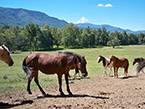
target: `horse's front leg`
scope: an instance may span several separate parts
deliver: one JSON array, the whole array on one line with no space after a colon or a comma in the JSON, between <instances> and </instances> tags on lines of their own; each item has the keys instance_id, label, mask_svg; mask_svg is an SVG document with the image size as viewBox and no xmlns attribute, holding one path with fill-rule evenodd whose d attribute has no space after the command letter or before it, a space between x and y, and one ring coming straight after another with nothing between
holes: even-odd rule
<instances>
[{"instance_id":1,"label":"horse's front leg","mask_svg":"<svg viewBox=\"0 0 145 109\"><path fill-rule=\"evenodd\" d=\"M116 67L114 67L114 79L115 77L118 78L118 68Z\"/></svg>"},{"instance_id":2,"label":"horse's front leg","mask_svg":"<svg viewBox=\"0 0 145 109\"><path fill-rule=\"evenodd\" d=\"M104 66L104 74L101 76L105 77L106 75L106 68Z\"/></svg>"},{"instance_id":3,"label":"horse's front leg","mask_svg":"<svg viewBox=\"0 0 145 109\"><path fill-rule=\"evenodd\" d=\"M110 68L109 77L112 71L112 67L110 67Z\"/></svg>"},{"instance_id":4,"label":"horse's front leg","mask_svg":"<svg viewBox=\"0 0 145 109\"><path fill-rule=\"evenodd\" d=\"M65 78L67 89L67 93L68 91L69 95L72 95L72 92L70 91L68 78L68 73L65 74Z\"/></svg>"},{"instance_id":5,"label":"horse's front leg","mask_svg":"<svg viewBox=\"0 0 145 109\"><path fill-rule=\"evenodd\" d=\"M65 95L62 90L62 74L61 74L59 75L58 76L59 88L60 95ZM69 75L69 74L68 73L68 75Z\"/></svg>"},{"instance_id":6,"label":"horse's front leg","mask_svg":"<svg viewBox=\"0 0 145 109\"><path fill-rule=\"evenodd\" d=\"M73 79L75 79L77 74L79 74L79 72L77 68L75 68L75 74L73 75ZM79 76L80 78L80 75Z\"/></svg>"}]
</instances>

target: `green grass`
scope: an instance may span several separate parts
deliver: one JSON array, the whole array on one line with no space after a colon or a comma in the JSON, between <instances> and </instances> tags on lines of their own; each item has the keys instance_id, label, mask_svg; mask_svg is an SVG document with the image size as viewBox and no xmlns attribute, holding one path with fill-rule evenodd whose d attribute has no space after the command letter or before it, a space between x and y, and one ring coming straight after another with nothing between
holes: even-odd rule
<instances>
[{"instance_id":1,"label":"green grass","mask_svg":"<svg viewBox=\"0 0 145 109\"><path fill-rule=\"evenodd\" d=\"M99 65L97 62L98 55L102 55L106 57L109 57L110 55L114 55L118 57L124 57L128 58L130 64L129 69L129 73L133 73L135 70L135 66L132 66L132 62L134 58L139 57L144 57L145 53L145 45L135 45L133 46L121 46L117 48L114 49L110 47L95 48L79 49L72 49L58 50L61 51L70 51L74 52L78 54L85 55L87 62L87 68L89 75L89 76L93 76L102 75L102 73L104 70L101 62ZM22 70L21 65L24 58L29 55L29 52L23 52L19 54L12 54L12 57L15 63L14 66L10 67L7 66L4 62L0 61L0 91L7 91L20 89L22 90L26 90L27 83L27 79L22 79L18 76L25 77L24 71ZM42 87L45 87L50 88L58 83L56 75L46 75L40 72L39 75L39 80ZM33 89L37 88L37 85L32 80L31 88ZM51 51L49 52L45 51L45 53L53 53L57 51ZM123 74L123 69L121 69L119 70L120 74ZM71 76L72 75L74 74L74 70L70 71Z\"/></svg>"}]
</instances>

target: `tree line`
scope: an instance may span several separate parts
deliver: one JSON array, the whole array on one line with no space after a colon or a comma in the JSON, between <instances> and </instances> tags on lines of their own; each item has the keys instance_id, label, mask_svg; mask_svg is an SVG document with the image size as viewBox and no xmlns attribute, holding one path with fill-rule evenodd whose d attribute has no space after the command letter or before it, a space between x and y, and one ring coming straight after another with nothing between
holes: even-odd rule
<instances>
[{"instance_id":1,"label":"tree line","mask_svg":"<svg viewBox=\"0 0 145 109\"><path fill-rule=\"evenodd\" d=\"M33 51L38 50L47 50L57 48L84 48L100 46L111 46L113 47L121 45L130 45L145 44L145 33L136 34L130 33L126 33L126 31L121 32L115 31L113 32L107 31L105 27L101 28L93 29L93 28L89 26L87 28L81 29L83 28L78 28L77 26L71 23L67 25L66 24L65 28L51 27L48 25L44 25L41 29L38 24L28 24L24 26L26 27L14 26L10 26L12 27L6 26L1 26L0 29L0 45L5 44L9 49L14 51L17 50L22 50L20 51L29 50Z\"/></svg>"}]
</instances>

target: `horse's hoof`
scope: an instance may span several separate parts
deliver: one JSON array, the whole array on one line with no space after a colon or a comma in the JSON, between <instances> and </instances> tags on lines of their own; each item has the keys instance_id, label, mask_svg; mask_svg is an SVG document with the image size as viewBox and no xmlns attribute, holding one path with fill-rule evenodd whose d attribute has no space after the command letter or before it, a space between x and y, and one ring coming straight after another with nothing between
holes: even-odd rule
<instances>
[{"instance_id":1,"label":"horse's hoof","mask_svg":"<svg viewBox=\"0 0 145 109\"><path fill-rule=\"evenodd\" d=\"M61 96L65 96L65 94L64 93L60 93Z\"/></svg>"},{"instance_id":2,"label":"horse's hoof","mask_svg":"<svg viewBox=\"0 0 145 109\"><path fill-rule=\"evenodd\" d=\"M28 92L28 94L32 94L32 92Z\"/></svg>"},{"instance_id":3,"label":"horse's hoof","mask_svg":"<svg viewBox=\"0 0 145 109\"><path fill-rule=\"evenodd\" d=\"M45 98L48 94L45 93L42 94Z\"/></svg>"},{"instance_id":4,"label":"horse's hoof","mask_svg":"<svg viewBox=\"0 0 145 109\"><path fill-rule=\"evenodd\" d=\"M73 95L70 91L69 94L69 95Z\"/></svg>"}]
</instances>

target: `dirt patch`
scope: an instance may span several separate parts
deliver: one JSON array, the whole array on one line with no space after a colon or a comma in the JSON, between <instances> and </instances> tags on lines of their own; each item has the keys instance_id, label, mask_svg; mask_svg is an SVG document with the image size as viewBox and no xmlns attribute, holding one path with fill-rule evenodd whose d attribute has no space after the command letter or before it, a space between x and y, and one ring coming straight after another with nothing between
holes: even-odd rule
<instances>
[{"instance_id":1,"label":"dirt patch","mask_svg":"<svg viewBox=\"0 0 145 109\"><path fill-rule=\"evenodd\" d=\"M67 95L65 84L63 86L63 90L66 95L67 96L60 96L59 94L58 87L54 87L54 88L50 90L46 89L45 90L50 96L43 97L40 91L38 90L32 90L33 95L29 95L26 91L15 91L8 95L4 95L4 93L0 93L0 109L4 108L23 109L49 109L61 108L66 109L64 108L71 109L76 109L81 108L85 109L89 108L106 109L137 109L139 108L144 109L145 107L145 75L140 75L139 77L133 76L129 76L125 78L122 78L116 79L112 77L103 77L99 76L95 77L90 77L90 79L86 79L78 81L74 81L70 84L70 88L72 92L74 95L71 96Z\"/></svg>"}]
</instances>

